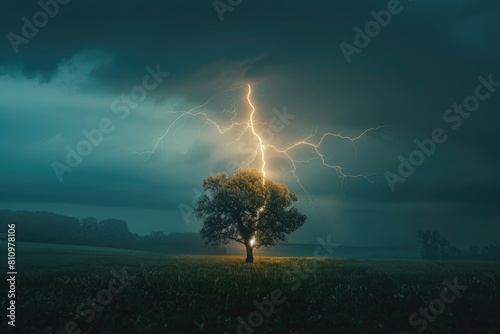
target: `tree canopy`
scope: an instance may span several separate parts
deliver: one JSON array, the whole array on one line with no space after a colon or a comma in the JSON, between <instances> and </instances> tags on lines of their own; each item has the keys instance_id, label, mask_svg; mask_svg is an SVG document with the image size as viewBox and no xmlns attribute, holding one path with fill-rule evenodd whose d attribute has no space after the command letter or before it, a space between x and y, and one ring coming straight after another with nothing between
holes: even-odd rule
<instances>
[{"instance_id":1,"label":"tree canopy","mask_svg":"<svg viewBox=\"0 0 500 334\"><path fill-rule=\"evenodd\" d=\"M233 241L244 244L247 248L247 262L253 262L252 250L254 248L273 246L282 241L286 241L289 234L295 231L305 223L306 217L291 205L297 200L296 194L289 191L286 186L268 179L264 179L262 173L256 170L238 169L234 174L219 173L214 176L208 176L203 183L204 194L198 200L195 210L196 217L202 221L203 225L200 234L207 242L215 246L225 245Z\"/></svg>"}]
</instances>

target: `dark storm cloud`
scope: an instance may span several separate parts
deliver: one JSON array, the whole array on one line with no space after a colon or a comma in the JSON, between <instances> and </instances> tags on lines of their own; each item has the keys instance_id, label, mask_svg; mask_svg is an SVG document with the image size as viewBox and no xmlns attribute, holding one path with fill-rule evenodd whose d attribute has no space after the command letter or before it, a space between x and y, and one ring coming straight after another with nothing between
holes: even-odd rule
<instances>
[{"instance_id":1,"label":"dark storm cloud","mask_svg":"<svg viewBox=\"0 0 500 334\"><path fill-rule=\"evenodd\" d=\"M6 37L0 57L4 64L20 64L24 73L30 77L38 73L47 79L55 72L59 63L83 49L94 48L101 49L113 55L114 60L96 68L93 73L104 85L104 89L124 90L143 76L145 64L161 63L163 69L172 72L172 79L162 87L162 92L184 95L199 103L212 94L237 83L267 78L276 89L273 93L277 99L283 94L297 109L315 113L318 120L365 127L375 124L387 124L424 129L431 115L446 107L446 103L464 95L477 75L492 73L498 66L496 61L499 49L495 41L500 37L498 29L493 29L499 6L497 2L487 1L477 5L471 2L447 2L445 6L412 3L383 30L348 67L338 45L342 40L352 43L354 26L362 26L371 19L370 10L380 10L386 6L386 1L300 3L256 1L242 4L233 11L225 14L227 19L221 24L210 1L174 1L167 3L155 1L144 4L131 2L115 3L91 1L81 2L74 1L61 7L59 12L15 57ZM3 21L3 31L19 31L21 24L20 18L36 12L35 2L9 2L7 10L9 18ZM463 29L473 35L463 39ZM335 108L345 112L328 112Z\"/></svg>"}]
</instances>

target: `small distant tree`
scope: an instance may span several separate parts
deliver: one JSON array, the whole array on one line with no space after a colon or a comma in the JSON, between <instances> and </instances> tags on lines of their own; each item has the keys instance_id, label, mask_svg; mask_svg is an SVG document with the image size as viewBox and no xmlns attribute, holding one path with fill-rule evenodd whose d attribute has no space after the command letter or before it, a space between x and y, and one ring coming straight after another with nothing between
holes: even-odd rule
<instances>
[{"instance_id":1,"label":"small distant tree","mask_svg":"<svg viewBox=\"0 0 500 334\"><path fill-rule=\"evenodd\" d=\"M116 219L105 219L100 221L98 225L98 229L101 236L108 240L118 240L123 239L127 236L129 232L127 223L124 221Z\"/></svg>"},{"instance_id":2,"label":"small distant tree","mask_svg":"<svg viewBox=\"0 0 500 334\"><path fill-rule=\"evenodd\" d=\"M470 246L469 249L464 252L464 257L468 259L476 260L480 258L480 251L481 251L480 247L476 246Z\"/></svg>"},{"instance_id":3,"label":"small distant tree","mask_svg":"<svg viewBox=\"0 0 500 334\"><path fill-rule=\"evenodd\" d=\"M98 220L93 217L88 217L83 219L82 219L80 223L80 227L82 231L82 242L89 245L98 245L102 242L101 237L98 226Z\"/></svg>"},{"instance_id":4,"label":"small distant tree","mask_svg":"<svg viewBox=\"0 0 500 334\"><path fill-rule=\"evenodd\" d=\"M443 259L454 260L462 258L462 251L460 248L453 246L449 246L443 255Z\"/></svg>"},{"instance_id":5,"label":"small distant tree","mask_svg":"<svg viewBox=\"0 0 500 334\"><path fill-rule=\"evenodd\" d=\"M500 261L500 245L491 244L483 248L483 250L481 256L484 260L495 261Z\"/></svg>"},{"instance_id":6,"label":"small distant tree","mask_svg":"<svg viewBox=\"0 0 500 334\"><path fill-rule=\"evenodd\" d=\"M454 257L455 255L460 254L460 250L455 247L451 247L446 238L436 231L425 230L417 230L418 238L421 245L421 257L424 259L429 259L434 260L447 258L449 254L453 253Z\"/></svg>"},{"instance_id":7,"label":"small distant tree","mask_svg":"<svg viewBox=\"0 0 500 334\"><path fill-rule=\"evenodd\" d=\"M234 174L219 173L215 176L208 176L203 183L204 194L199 198L194 211L197 217L203 224L200 234L205 241L215 246L225 245L233 241L243 244L246 248L246 262L253 262L253 248L274 246L280 241L286 241L289 234L295 231L305 223L306 216L293 207L292 203L298 199L295 193L289 191L286 186L267 179L263 182L263 176L258 170L238 169Z\"/></svg>"}]
</instances>

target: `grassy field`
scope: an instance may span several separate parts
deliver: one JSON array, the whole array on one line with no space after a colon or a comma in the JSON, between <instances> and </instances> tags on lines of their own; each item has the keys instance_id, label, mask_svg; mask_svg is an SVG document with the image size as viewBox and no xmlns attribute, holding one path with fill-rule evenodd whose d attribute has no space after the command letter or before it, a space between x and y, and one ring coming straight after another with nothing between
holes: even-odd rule
<instances>
[{"instance_id":1,"label":"grassy field","mask_svg":"<svg viewBox=\"0 0 500 334\"><path fill-rule=\"evenodd\" d=\"M16 299L16 333L239 333L268 333L417 333L425 327L424 333L500 333L500 265L493 263L469 262L380 261L304 258L257 258L254 264L245 264L242 257L137 255L124 254L90 255L54 251L41 254L19 254ZM421 307L430 308L438 315L416 316L411 325L408 318ZM444 291L443 280L460 287ZM2 291L7 291L8 287L3 279ZM1 308L7 307L4 296Z\"/></svg>"}]
</instances>

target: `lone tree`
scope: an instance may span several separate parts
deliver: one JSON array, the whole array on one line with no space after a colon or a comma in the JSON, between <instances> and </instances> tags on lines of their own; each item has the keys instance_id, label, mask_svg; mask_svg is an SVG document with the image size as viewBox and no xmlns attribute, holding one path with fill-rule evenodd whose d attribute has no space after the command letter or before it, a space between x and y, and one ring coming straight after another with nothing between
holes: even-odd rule
<instances>
[{"instance_id":1,"label":"lone tree","mask_svg":"<svg viewBox=\"0 0 500 334\"><path fill-rule=\"evenodd\" d=\"M234 174L219 173L215 176L208 176L203 183L204 194L199 198L194 211L197 217L203 224L200 234L207 244L218 246L225 245L232 241L238 242L246 246L246 262L253 262L253 248L274 246L280 241L286 241L288 235L296 230L305 223L306 216L292 206L292 202L297 201L297 197L295 193L289 191L285 185L264 178L258 170L238 169Z\"/></svg>"}]
</instances>

